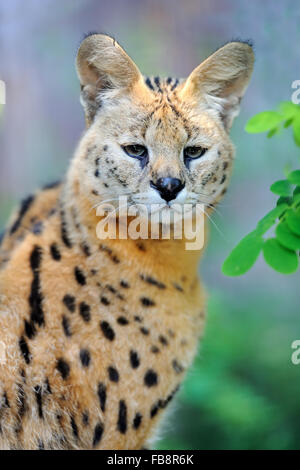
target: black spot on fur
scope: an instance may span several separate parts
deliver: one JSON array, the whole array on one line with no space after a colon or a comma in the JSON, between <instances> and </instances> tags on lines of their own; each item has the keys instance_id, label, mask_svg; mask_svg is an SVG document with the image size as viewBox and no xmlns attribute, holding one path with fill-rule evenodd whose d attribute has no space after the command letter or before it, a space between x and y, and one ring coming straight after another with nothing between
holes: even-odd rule
<instances>
[{"instance_id":1,"label":"black spot on fur","mask_svg":"<svg viewBox=\"0 0 300 470\"><path fill-rule=\"evenodd\" d=\"M80 358L81 362L84 367L88 367L90 363L90 352L86 349L81 349L80 352Z\"/></svg>"},{"instance_id":2,"label":"black spot on fur","mask_svg":"<svg viewBox=\"0 0 300 470\"><path fill-rule=\"evenodd\" d=\"M145 80L145 83L148 87L149 88L154 91L154 88L149 77L148 76Z\"/></svg>"},{"instance_id":3,"label":"black spot on fur","mask_svg":"<svg viewBox=\"0 0 300 470\"><path fill-rule=\"evenodd\" d=\"M180 387L180 385L177 385L175 388L162 403L162 407L165 408L170 402L174 397L175 395L178 391Z\"/></svg>"},{"instance_id":4,"label":"black spot on fur","mask_svg":"<svg viewBox=\"0 0 300 470\"><path fill-rule=\"evenodd\" d=\"M112 366L109 366L107 370L108 370L109 378L112 382L118 382L119 380L119 374L117 370L117 369Z\"/></svg>"},{"instance_id":5,"label":"black spot on fur","mask_svg":"<svg viewBox=\"0 0 300 470\"><path fill-rule=\"evenodd\" d=\"M137 412L134 418L133 423L133 427L134 429L138 429L140 427L142 420L142 416L141 414Z\"/></svg>"},{"instance_id":6,"label":"black spot on fur","mask_svg":"<svg viewBox=\"0 0 300 470\"><path fill-rule=\"evenodd\" d=\"M141 333L145 335L149 335L149 330L147 328L143 327L140 328Z\"/></svg>"},{"instance_id":7,"label":"black spot on fur","mask_svg":"<svg viewBox=\"0 0 300 470\"><path fill-rule=\"evenodd\" d=\"M150 369L146 372L146 373L144 377L144 381L145 385L149 387L156 386L158 382L158 378L157 374L154 370Z\"/></svg>"},{"instance_id":8,"label":"black spot on fur","mask_svg":"<svg viewBox=\"0 0 300 470\"><path fill-rule=\"evenodd\" d=\"M124 288L129 288L130 286L128 282L124 280L121 280L120 282L120 286Z\"/></svg>"},{"instance_id":9,"label":"black spot on fur","mask_svg":"<svg viewBox=\"0 0 300 470\"><path fill-rule=\"evenodd\" d=\"M100 298L101 303L106 306L110 305L110 301L106 298L108 297L102 296Z\"/></svg>"},{"instance_id":10,"label":"black spot on fur","mask_svg":"<svg viewBox=\"0 0 300 470\"><path fill-rule=\"evenodd\" d=\"M4 392L3 397L3 406L7 408L10 408L10 404L8 399L7 394L8 393Z\"/></svg>"},{"instance_id":11,"label":"black spot on fur","mask_svg":"<svg viewBox=\"0 0 300 470\"><path fill-rule=\"evenodd\" d=\"M154 79L154 81L157 87L159 92L162 93L162 90L160 84L160 79L157 75Z\"/></svg>"},{"instance_id":12,"label":"black spot on fur","mask_svg":"<svg viewBox=\"0 0 300 470\"><path fill-rule=\"evenodd\" d=\"M91 317L90 312L90 306L84 302L81 302L79 306L79 312L81 316L85 322L89 322Z\"/></svg>"},{"instance_id":13,"label":"black spot on fur","mask_svg":"<svg viewBox=\"0 0 300 470\"><path fill-rule=\"evenodd\" d=\"M143 281L151 285L158 287L160 289L165 289L166 287L167 286L163 283L155 279L150 276L148 276L141 274L140 277Z\"/></svg>"},{"instance_id":14,"label":"black spot on fur","mask_svg":"<svg viewBox=\"0 0 300 470\"><path fill-rule=\"evenodd\" d=\"M179 82L179 81L177 78L171 88L171 91L173 91L177 86Z\"/></svg>"},{"instance_id":15,"label":"black spot on fur","mask_svg":"<svg viewBox=\"0 0 300 470\"><path fill-rule=\"evenodd\" d=\"M62 240L64 243L68 248L72 248L72 243L69 237L67 229L67 223L65 219L65 215L63 209L60 213L61 217L61 236Z\"/></svg>"},{"instance_id":16,"label":"black spot on fur","mask_svg":"<svg viewBox=\"0 0 300 470\"><path fill-rule=\"evenodd\" d=\"M158 347L154 345L154 346L151 347L151 352L155 354L159 353L160 351Z\"/></svg>"},{"instance_id":17,"label":"black spot on fur","mask_svg":"<svg viewBox=\"0 0 300 470\"><path fill-rule=\"evenodd\" d=\"M30 265L32 270L34 271L39 269L40 267L42 255L42 248L37 245L35 245L32 252L31 251L30 260Z\"/></svg>"},{"instance_id":18,"label":"black spot on fur","mask_svg":"<svg viewBox=\"0 0 300 470\"><path fill-rule=\"evenodd\" d=\"M144 252L146 252L146 248L145 248L144 244L140 243L136 243L137 248L141 251Z\"/></svg>"},{"instance_id":19,"label":"black spot on fur","mask_svg":"<svg viewBox=\"0 0 300 470\"><path fill-rule=\"evenodd\" d=\"M113 329L111 327L109 323L105 321L102 321L100 324L101 329L104 335L108 340L113 341L115 337L115 333Z\"/></svg>"},{"instance_id":20,"label":"black spot on fur","mask_svg":"<svg viewBox=\"0 0 300 470\"><path fill-rule=\"evenodd\" d=\"M78 438L78 429L77 425L73 416L72 416L70 421L73 434L76 439Z\"/></svg>"},{"instance_id":21,"label":"black spot on fur","mask_svg":"<svg viewBox=\"0 0 300 470\"><path fill-rule=\"evenodd\" d=\"M109 284L107 284L106 287L111 293L115 294L117 292L115 288Z\"/></svg>"},{"instance_id":22,"label":"black spot on fur","mask_svg":"<svg viewBox=\"0 0 300 470\"><path fill-rule=\"evenodd\" d=\"M81 244L81 248L83 252L87 257L91 255L90 247L85 243L84 242Z\"/></svg>"},{"instance_id":23,"label":"black spot on fur","mask_svg":"<svg viewBox=\"0 0 300 470\"><path fill-rule=\"evenodd\" d=\"M184 290L179 284L175 283L173 283L174 288L180 292L182 292L183 294Z\"/></svg>"},{"instance_id":24,"label":"black spot on fur","mask_svg":"<svg viewBox=\"0 0 300 470\"><path fill-rule=\"evenodd\" d=\"M46 393L51 394L52 394L51 386L50 385L49 380L47 377L45 382L46 386Z\"/></svg>"},{"instance_id":25,"label":"black spot on fur","mask_svg":"<svg viewBox=\"0 0 300 470\"><path fill-rule=\"evenodd\" d=\"M220 184L223 184L225 182L226 178L226 174L223 174L222 178L220 182Z\"/></svg>"},{"instance_id":26,"label":"black spot on fur","mask_svg":"<svg viewBox=\"0 0 300 470\"><path fill-rule=\"evenodd\" d=\"M98 178L100 174L98 169L96 169L94 174L96 178Z\"/></svg>"},{"instance_id":27,"label":"black spot on fur","mask_svg":"<svg viewBox=\"0 0 300 470\"><path fill-rule=\"evenodd\" d=\"M17 218L10 229L10 233L11 235L17 231L17 230L20 226L24 216L29 209L32 204L34 200L34 196L32 195L29 196L21 202L21 204Z\"/></svg>"},{"instance_id":28,"label":"black spot on fur","mask_svg":"<svg viewBox=\"0 0 300 470\"><path fill-rule=\"evenodd\" d=\"M36 332L36 329L34 324L31 320L29 323L26 319L24 322L24 327L26 336L30 339L31 339L35 336Z\"/></svg>"},{"instance_id":29,"label":"black spot on fur","mask_svg":"<svg viewBox=\"0 0 300 470\"><path fill-rule=\"evenodd\" d=\"M155 302L149 298L145 297L142 297L140 300L143 306L147 307L151 307L155 305Z\"/></svg>"},{"instance_id":30,"label":"black spot on fur","mask_svg":"<svg viewBox=\"0 0 300 470\"><path fill-rule=\"evenodd\" d=\"M81 269L77 266L74 268L74 272L75 278L78 283L78 284L82 285L82 286L86 284L86 278L84 274Z\"/></svg>"},{"instance_id":31,"label":"black spot on fur","mask_svg":"<svg viewBox=\"0 0 300 470\"><path fill-rule=\"evenodd\" d=\"M105 411L106 399L106 386L101 381L98 385L98 389L97 391L100 404L100 407L103 412Z\"/></svg>"},{"instance_id":32,"label":"black spot on fur","mask_svg":"<svg viewBox=\"0 0 300 470\"><path fill-rule=\"evenodd\" d=\"M125 434L127 430L127 406L124 400L120 400L119 405L119 412L117 425L117 429L118 429L120 433Z\"/></svg>"},{"instance_id":33,"label":"black spot on fur","mask_svg":"<svg viewBox=\"0 0 300 470\"><path fill-rule=\"evenodd\" d=\"M50 251L51 255L54 260L59 261L61 260L61 254L56 243L53 243L50 247Z\"/></svg>"},{"instance_id":34,"label":"black spot on fur","mask_svg":"<svg viewBox=\"0 0 300 470\"><path fill-rule=\"evenodd\" d=\"M172 362L172 366L176 374L179 374L183 372L184 370L183 366L176 360L178 359L174 359Z\"/></svg>"},{"instance_id":35,"label":"black spot on fur","mask_svg":"<svg viewBox=\"0 0 300 470\"><path fill-rule=\"evenodd\" d=\"M160 343L165 346L167 346L169 344L167 338L165 336L161 335L160 334L159 339Z\"/></svg>"},{"instance_id":36,"label":"black spot on fur","mask_svg":"<svg viewBox=\"0 0 300 470\"><path fill-rule=\"evenodd\" d=\"M26 341L24 337L22 335L21 338L19 340L19 346L22 354L25 360L26 364L29 364L31 360L30 356L30 352Z\"/></svg>"},{"instance_id":37,"label":"black spot on fur","mask_svg":"<svg viewBox=\"0 0 300 470\"><path fill-rule=\"evenodd\" d=\"M43 418L42 398L42 394L41 387L37 385L37 386L34 387L34 391L37 404L39 417L42 418Z\"/></svg>"},{"instance_id":38,"label":"black spot on fur","mask_svg":"<svg viewBox=\"0 0 300 470\"><path fill-rule=\"evenodd\" d=\"M128 325L129 321L124 316L120 316L120 318L119 316L117 320L118 324L119 324L123 326Z\"/></svg>"},{"instance_id":39,"label":"black spot on fur","mask_svg":"<svg viewBox=\"0 0 300 470\"><path fill-rule=\"evenodd\" d=\"M82 422L84 426L87 426L89 423L89 415L88 411L86 411L82 413Z\"/></svg>"},{"instance_id":40,"label":"black spot on fur","mask_svg":"<svg viewBox=\"0 0 300 470\"><path fill-rule=\"evenodd\" d=\"M73 312L74 314L76 306L75 301L75 297L71 295L67 294L66 294L63 299L63 302L64 304L72 314Z\"/></svg>"},{"instance_id":41,"label":"black spot on fur","mask_svg":"<svg viewBox=\"0 0 300 470\"><path fill-rule=\"evenodd\" d=\"M19 384L17 386L17 403L18 413L21 419L23 417L27 409L26 403L26 399L23 387L23 385Z\"/></svg>"},{"instance_id":42,"label":"black spot on fur","mask_svg":"<svg viewBox=\"0 0 300 470\"><path fill-rule=\"evenodd\" d=\"M40 279L40 275L39 270L42 258L42 248L36 245L33 249L30 256L30 265L33 272L33 278L31 286L31 291L29 299L29 303L31 308L31 315L30 313L32 323L36 323L40 326L44 325L44 314L42 306L42 302L43 298L41 291Z\"/></svg>"},{"instance_id":43,"label":"black spot on fur","mask_svg":"<svg viewBox=\"0 0 300 470\"><path fill-rule=\"evenodd\" d=\"M67 337L70 337L72 335L70 327L69 319L64 315L63 314L62 320L62 324L64 332Z\"/></svg>"},{"instance_id":44,"label":"black spot on fur","mask_svg":"<svg viewBox=\"0 0 300 470\"><path fill-rule=\"evenodd\" d=\"M137 369L140 364L140 360L137 352L133 350L131 350L130 353L130 361L131 367L135 369L136 367Z\"/></svg>"},{"instance_id":45,"label":"black spot on fur","mask_svg":"<svg viewBox=\"0 0 300 470\"><path fill-rule=\"evenodd\" d=\"M103 429L104 431L103 425L100 423L98 423L95 427L94 431L93 442L93 447L97 446L101 440L103 433Z\"/></svg>"},{"instance_id":46,"label":"black spot on fur","mask_svg":"<svg viewBox=\"0 0 300 470\"><path fill-rule=\"evenodd\" d=\"M56 367L59 372L64 380L68 378L70 373L70 368L69 364L64 360L65 359L59 358L57 362L57 363Z\"/></svg>"},{"instance_id":47,"label":"black spot on fur","mask_svg":"<svg viewBox=\"0 0 300 470\"><path fill-rule=\"evenodd\" d=\"M161 407L161 400L158 400L151 408L150 412L150 416L151 418L155 417Z\"/></svg>"}]
</instances>

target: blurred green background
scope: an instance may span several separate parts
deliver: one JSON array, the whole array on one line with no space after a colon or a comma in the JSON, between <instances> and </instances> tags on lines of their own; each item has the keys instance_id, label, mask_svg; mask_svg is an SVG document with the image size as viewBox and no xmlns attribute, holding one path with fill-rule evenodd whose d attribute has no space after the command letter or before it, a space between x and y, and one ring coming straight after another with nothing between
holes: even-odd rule
<instances>
[{"instance_id":1,"label":"blurred green background","mask_svg":"<svg viewBox=\"0 0 300 470\"><path fill-rule=\"evenodd\" d=\"M300 337L299 306L299 275L283 276L272 271L261 259L247 275L240 278L225 278L220 271L223 260L241 237L253 228L257 220L273 207L274 197L267 188L273 181L282 177L281 170L285 162L295 163L298 153L289 134L268 141L264 135L252 136L244 132L244 124L250 116L260 111L274 108L279 101L291 99L293 81L299 79L300 7L294 0L275 2L224 0L116 0L112 1L86 0L0 0L0 78L6 82L7 101L1 117L0 138L0 230L16 202L35 187L59 178L65 170L84 127L83 113L79 101L79 88L74 69L76 49L84 33L90 31L106 32L116 37L147 75L186 76L204 58L225 42L234 38L252 39L255 45L256 63L253 78L243 103L242 111L232 130L232 136L237 148L235 169L229 193L220 205L211 225L210 242L201 267L201 272L209 293L206 335L200 347L198 356L181 391L174 411L158 444L160 449L300 449L300 367L291 363L291 343Z\"/></svg>"}]
</instances>

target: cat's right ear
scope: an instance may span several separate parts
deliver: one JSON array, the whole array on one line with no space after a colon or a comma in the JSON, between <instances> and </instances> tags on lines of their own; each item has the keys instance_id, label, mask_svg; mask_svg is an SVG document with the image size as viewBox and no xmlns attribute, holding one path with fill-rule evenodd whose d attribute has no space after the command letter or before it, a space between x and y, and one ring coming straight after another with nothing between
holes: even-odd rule
<instances>
[{"instance_id":1,"label":"cat's right ear","mask_svg":"<svg viewBox=\"0 0 300 470\"><path fill-rule=\"evenodd\" d=\"M100 104L101 98L101 92L108 89L129 89L142 77L140 71L132 60L114 39L104 34L91 34L82 41L77 54L76 63L76 67L81 86L81 101L85 110L87 125L91 123Z\"/></svg>"}]
</instances>

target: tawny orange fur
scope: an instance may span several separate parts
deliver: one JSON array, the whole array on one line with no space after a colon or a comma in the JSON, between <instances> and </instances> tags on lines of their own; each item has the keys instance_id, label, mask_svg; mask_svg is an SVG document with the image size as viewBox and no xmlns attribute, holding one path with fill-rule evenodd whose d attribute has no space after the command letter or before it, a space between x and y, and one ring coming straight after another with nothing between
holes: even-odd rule
<instances>
[{"instance_id":1,"label":"tawny orange fur","mask_svg":"<svg viewBox=\"0 0 300 470\"><path fill-rule=\"evenodd\" d=\"M196 69L187 80L144 80L136 66L115 41L104 35L92 35L84 41L78 53L77 66L88 127L79 145L64 183L40 191L25 202L9 224L0 248L0 338L3 354L0 365L0 449L140 449L147 444L167 406L175 394L195 354L204 327L204 292L197 275L197 266L201 252L186 251L185 240L99 240L96 235L97 218L94 207L104 200L114 201L117 196L127 195L130 201L150 204L159 198L149 183L167 175L185 180L185 193L180 202L204 203L208 209L221 198L227 187L232 165L233 147L228 136L228 131L251 74L254 55L249 45L242 43L231 43L219 50ZM142 169L137 160L126 156L120 146L142 142L149 150L149 164ZM188 144L207 148L207 155L186 168L181 149Z\"/></svg>"}]
</instances>

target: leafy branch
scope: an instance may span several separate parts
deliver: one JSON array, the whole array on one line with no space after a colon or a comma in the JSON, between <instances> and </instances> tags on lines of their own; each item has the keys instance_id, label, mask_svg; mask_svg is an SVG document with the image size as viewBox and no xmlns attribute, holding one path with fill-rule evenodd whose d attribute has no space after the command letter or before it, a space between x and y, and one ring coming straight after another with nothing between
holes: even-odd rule
<instances>
[{"instance_id":1,"label":"leafy branch","mask_svg":"<svg viewBox=\"0 0 300 470\"><path fill-rule=\"evenodd\" d=\"M253 266L261 252L267 264L277 271L283 274L289 274L297 271L299 262L300 238L300 168L292 171L285 167L285 179L274 182L269 189L279 197L276 202L276 206L259 221L255 229L243 238L226 259L222 268L223 273L228 276L238 276L244 274ZM254 133L268 132L267 136L270 138L292 125L294 141L300 148L300 107L290 102L282 102L278 110L261 112L252 117L247 123L245 130L249 133ZM274 236L266 238L266 234L272 227Z\"/></svg>"}]
</instances>

